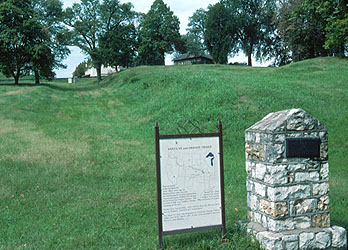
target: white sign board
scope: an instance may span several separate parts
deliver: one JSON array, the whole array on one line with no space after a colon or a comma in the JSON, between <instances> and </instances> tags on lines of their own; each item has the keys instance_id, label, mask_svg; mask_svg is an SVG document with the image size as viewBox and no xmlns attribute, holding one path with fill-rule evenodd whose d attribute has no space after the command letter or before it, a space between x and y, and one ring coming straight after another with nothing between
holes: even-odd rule
<instances>
[{"instance_id":1,"label":"white sign board","mask_svg":"<svg viewBox=\"0 0 348 250\"><path fill-rule=\"evenodd\" d=\"M222 225L222 208L220 178L220 160L219 137L214 137L185 138L165 139L159 139L160 159L161 195L162 217L163 232L178 230L192 229L202 227Z\"/></svg>"}]
</instances>

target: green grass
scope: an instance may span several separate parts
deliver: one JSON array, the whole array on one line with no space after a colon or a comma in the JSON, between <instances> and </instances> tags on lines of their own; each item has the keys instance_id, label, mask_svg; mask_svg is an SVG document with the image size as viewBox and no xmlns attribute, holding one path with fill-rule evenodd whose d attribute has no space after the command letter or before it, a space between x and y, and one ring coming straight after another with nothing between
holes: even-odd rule
<instances>
[{"instance_id":1,"label":"green grass","mask_svg":"<svg viewBox=\"0 0 348 250\"><path fill-rule=\"evenodd\" d=\"M166 236L164 240L166 249L258 249L257 244L251 242L245 234L236 230L233 223L246 219L246 204L244 140L244 130L271 112L292 108L302 108L324 123L329 129L330 184L331 223L348 228L348 202L347 198L348 182L347 160L348 146L348 60L332 58L320 58L278 68L252 68L240 66L198 65L193 66L143 67L126 70L97 85L92 78L69 86L64 80L36 86L24 80L22 86L13 86L7 82L0 82L0 217L0 249L157 249L157 227L154 138L154 122L158 120L161 133L176 133L177 121L197 120L205 131L215 131L218 119L222 120L224 131L226 218L229 242L222 244L217 231L171 236Z\"/></svg>"}]
</instances>

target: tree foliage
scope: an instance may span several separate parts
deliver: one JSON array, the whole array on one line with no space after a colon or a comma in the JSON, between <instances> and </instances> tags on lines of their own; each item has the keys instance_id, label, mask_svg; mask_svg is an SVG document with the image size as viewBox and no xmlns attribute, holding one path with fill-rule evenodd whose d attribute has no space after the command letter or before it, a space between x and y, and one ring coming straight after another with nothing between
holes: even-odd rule
<instances>
[{"instance_id":1,"label":"tree foliage","mask_svg":"<svg viewBox=\"0 0 348 250\"><path fill-rule=\"evenodd\" d=\"M151 65L164 65L165 53L172 53L176 48L180 50L180 47L182 47L182 40L179 31L179 20L173 13L167 5L161 0L155 0L147 14L145 14L143 22L141 23L139 37L139 56L140 64Z\"/></svg>"},{"instance_id":2,"label":"tree foliage","mask_svg":"<svg viewBox=\"0 0 348 250\"><path fill-rule=\"evenodd\" d=\"M62 12L62 3L58 0L28 0L18 1L8 0L0 2L0 24L1 34L0 43L1 51L0 66L4 74L15 78L15 83L18 83L19 77L34 70L36 83L39 83L40 76L51 80L55 76L54 69L64 66L60 63L69 52L64 37L64 31L67 29L61 24Z\"/></svg>"},{"instance_id":3,"label":"tree foliage","mask_svg":"<svg viewBox=\"0 0 348 250\"><path fill-rule=\"evenodd\" d=\"M197 39L197 37L189 33L182 35L182 40L183 46L180 53L179 54L187 53L195 55L205 54L205 49L204 40L203 42Z\"/></svg>"},{"instance_id":4,"label":"tree foliage","mask_svg":"<svg viewBox=\"0 0 348 250\"><path fill-rule=\"evenodd\" d=\"M84 76L86 71L88 70L88 65L91 63L88 61L84 61L80 63L79 63L77 67L76 66L74 73L73 71L73 76L76 76L80 78Z\"/></svg>"},{"instance_id":5,"label":"tree foliage","mask_svg":"<svg viewBox=\"0 0 348 250\"><path fill-rule=\"evenodd\" d=\"M128 24L120 25L115 29L108 32L103 36L101 40L100 45L103 51L104 57L105 65L112 66L116 68L120 65L126 67L134 65L134 60L138 46L137 41L137 31L135 25L131 23L132 24Z\"/></svg>"},{"instance_id":6,"label":"tree foliage","mask_svg":"<svg viewBox=\"0 0 348 250\"><path fill-rule=\"evenodd\" d=\"M53 70L59 68L65 67L62 62L70 52L67 47L68 43L67 36L67 29L63 23L63 15L62 2L59 0L32 0L32 3L36 17L46 35L46 39L41 41L41 42L35 49L32 57L33 63L33 70L35 73L35 78L37 84L41 75L49 79L53 78L55 74Z\"/></svg>"},{"instance_id":7,"label":"tree foliage","mask_svg":"<svg viewBox=\"0 0 348 250\"><path fill-rule=\"evenodd\" d=\"M331 46L331 51L324 47L327 39L327 26L329 25L328 21L335 11L337 0L327 0L323 1L319 0L289 0L281 3L280 11L280 15L277 21L279 32L285 43L289 47L293 61L297 61L320 56L326 56L338 53L341 49L341 44L335 44L338 46Z\"/></svg>"},{"instance_id":8,"label":"tree foliage","mask_svg":"<svg viewBox=\"0 0 348 250\"><path fill-rule=\"evenodd\" d=\"M266 47L270 45L273 38L274 30L274 26L271 24L276 6L276 0L221 0L222 3L228 8L231 22L233 29L237 31L238 46L239 46L248 58L248 65L252 67L252 56L259 60L267 56L266 54L268 51Z\"/></svg>"},{"instance_id":9,"label":"tree foliage","mask_svg":"<svg viewBox=\"0 0 348 250\"><path fill-rule=\"evenodd\" d=\"M331 16L328 20L326 27L326 34L325 49L334 49L338 50L338 55L343 56L348 52L348 0L342 0L337 3L335 10Z\"/></svg>"},{"instance_id":10,"label":"tree foliage","mask_svg":"<svg viewBox=\"0 0 348 250\"><path fill-rule=\"evenodd\" d=\"M196 10L190 18L189 16L189 21L187 30L187 34L185 36L185 40L187 52L191 54L204 54L207 50L207 48L204 41L204 35L206 31L206 25L207 13L204 9L200 8L201 9Z\"/></svg>"},{"instance_id":11,"label":"tree foliage","mask_svg":"<svg viewBox=\"0 0 348 250\"><path fill-rule=\"evenodd\" d=\"M290 49L286 44L280 35L277 29L276 28L274 32L271 36L271 38L265 40L265 43L262 49L262 53L261 58L266 61L270 61L272 66L283 66L292 62L291 56Z\"/></svg>"},{"instance_id":12,"label":"tree foliage","mask_svg":"<svg viewBox=\"0 0 348 250\"><path fill-rule=\"evenodd\" d=\"M231 21L228 10L222 3L217 3L217 4L209 6L207 13L205 25L206 29L204 36L205 43L215 63L224 64L228 63L228 56L234 44L236 31L232 29Z\"/></svg>"},{"instance_id":13,"label":"tree foliage","mask_svg":"<svg viewBox=\"0 0 348 250\"><path fill-rule=\"evenodd\" d=\"M31 70L37 69L42 71L44 76L48 77L52 77L53 71L54 55L51 50L46 44L50 44L50 35L47 29L40 22L37 14L34 10L33 2L29 0L18 1L14 0L0 1L0 67L2 72L8 77L12 76L15 80L15 84L18 84L19 77L26 74Z\"/></svg>"},{"instance_id":14,"label":"tree foliage","mask_svg":"<svg viewBox=\"0 0 348 250\"><path fill-rule=\"evenodd\" d=\"M186 39L188 50L193 51L202 51L205 44L216 61L222 62L226 61L227 55L235 53L241 49L248 58L248 65L252 65L252 56L259 60L273 60L273 65L283 65L291 62L319 56L336 55L346 55L348 48L348 27L347 0L286 0L282 1L272 0L221 0L218 4L209 7L208 12L201 9L197 10L191 18ZM228 10L228 18L226 18L225 11L221 4ZM228 50L228 41L232 41L230 45Z\"/></svg>"},{"instance_id":15,"label":"tree foliage","mask_svg":"<svg viewBox=\"0 0 348 250\"><path fill-rule=\"evenodd\" d=\"M105 52L104 47L101 46L102 40L106 38L111 33L118 30L121 26L132 23L134 19L135 13L132 9L133 6L129 3L122 4L117 0L104 0L101 4L99 0L81 0L81 4L75 3L71 8L67 8L65 12L65 23L72 28L71 35L71 41L73 45L77 46L88 55L89 55L95 68L96 68L98 81L101 81L101 66L105 63ZM118 47L122 45L114 43L112 44Z\"/></svg>"}]
</instances>

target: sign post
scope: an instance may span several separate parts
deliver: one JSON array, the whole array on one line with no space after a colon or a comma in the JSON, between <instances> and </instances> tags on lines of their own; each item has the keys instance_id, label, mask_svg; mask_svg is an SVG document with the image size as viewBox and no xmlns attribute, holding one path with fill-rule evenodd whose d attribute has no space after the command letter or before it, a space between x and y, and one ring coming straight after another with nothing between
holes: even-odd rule
<instances>
[{"instance_id":1,"label":"sign post","mask_svg":"<svg viewBox=\"0 0 348 250\"><path fill-rule=\"evenodd\" d=\"M163 247L162 237L166 235L213 229L221 229L223 238L226 230L225 223L224 178L223 161L222 126L219 120L217 133L184 134L172 135L160 135L158 124L156 121L155 130L156 164L157 186L158 224L159 246Z\"/></svg>"}]
</instances>

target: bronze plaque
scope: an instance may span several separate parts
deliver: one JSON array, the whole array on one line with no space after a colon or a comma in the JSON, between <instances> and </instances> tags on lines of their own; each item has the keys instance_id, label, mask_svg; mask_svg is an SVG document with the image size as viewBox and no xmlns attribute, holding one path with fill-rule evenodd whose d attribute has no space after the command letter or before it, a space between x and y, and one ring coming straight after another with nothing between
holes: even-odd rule
<instances>
[{"instance_id":1,"label":"bronze plaque","mask_svg":"<svg viewBox=\"0 0 348 250\"><path fill-rule=\"evenodd\" d=\"M289 158L319 158L320 156L320 138L286 138L286 157Z\"/></svg>"}]
</instances>

